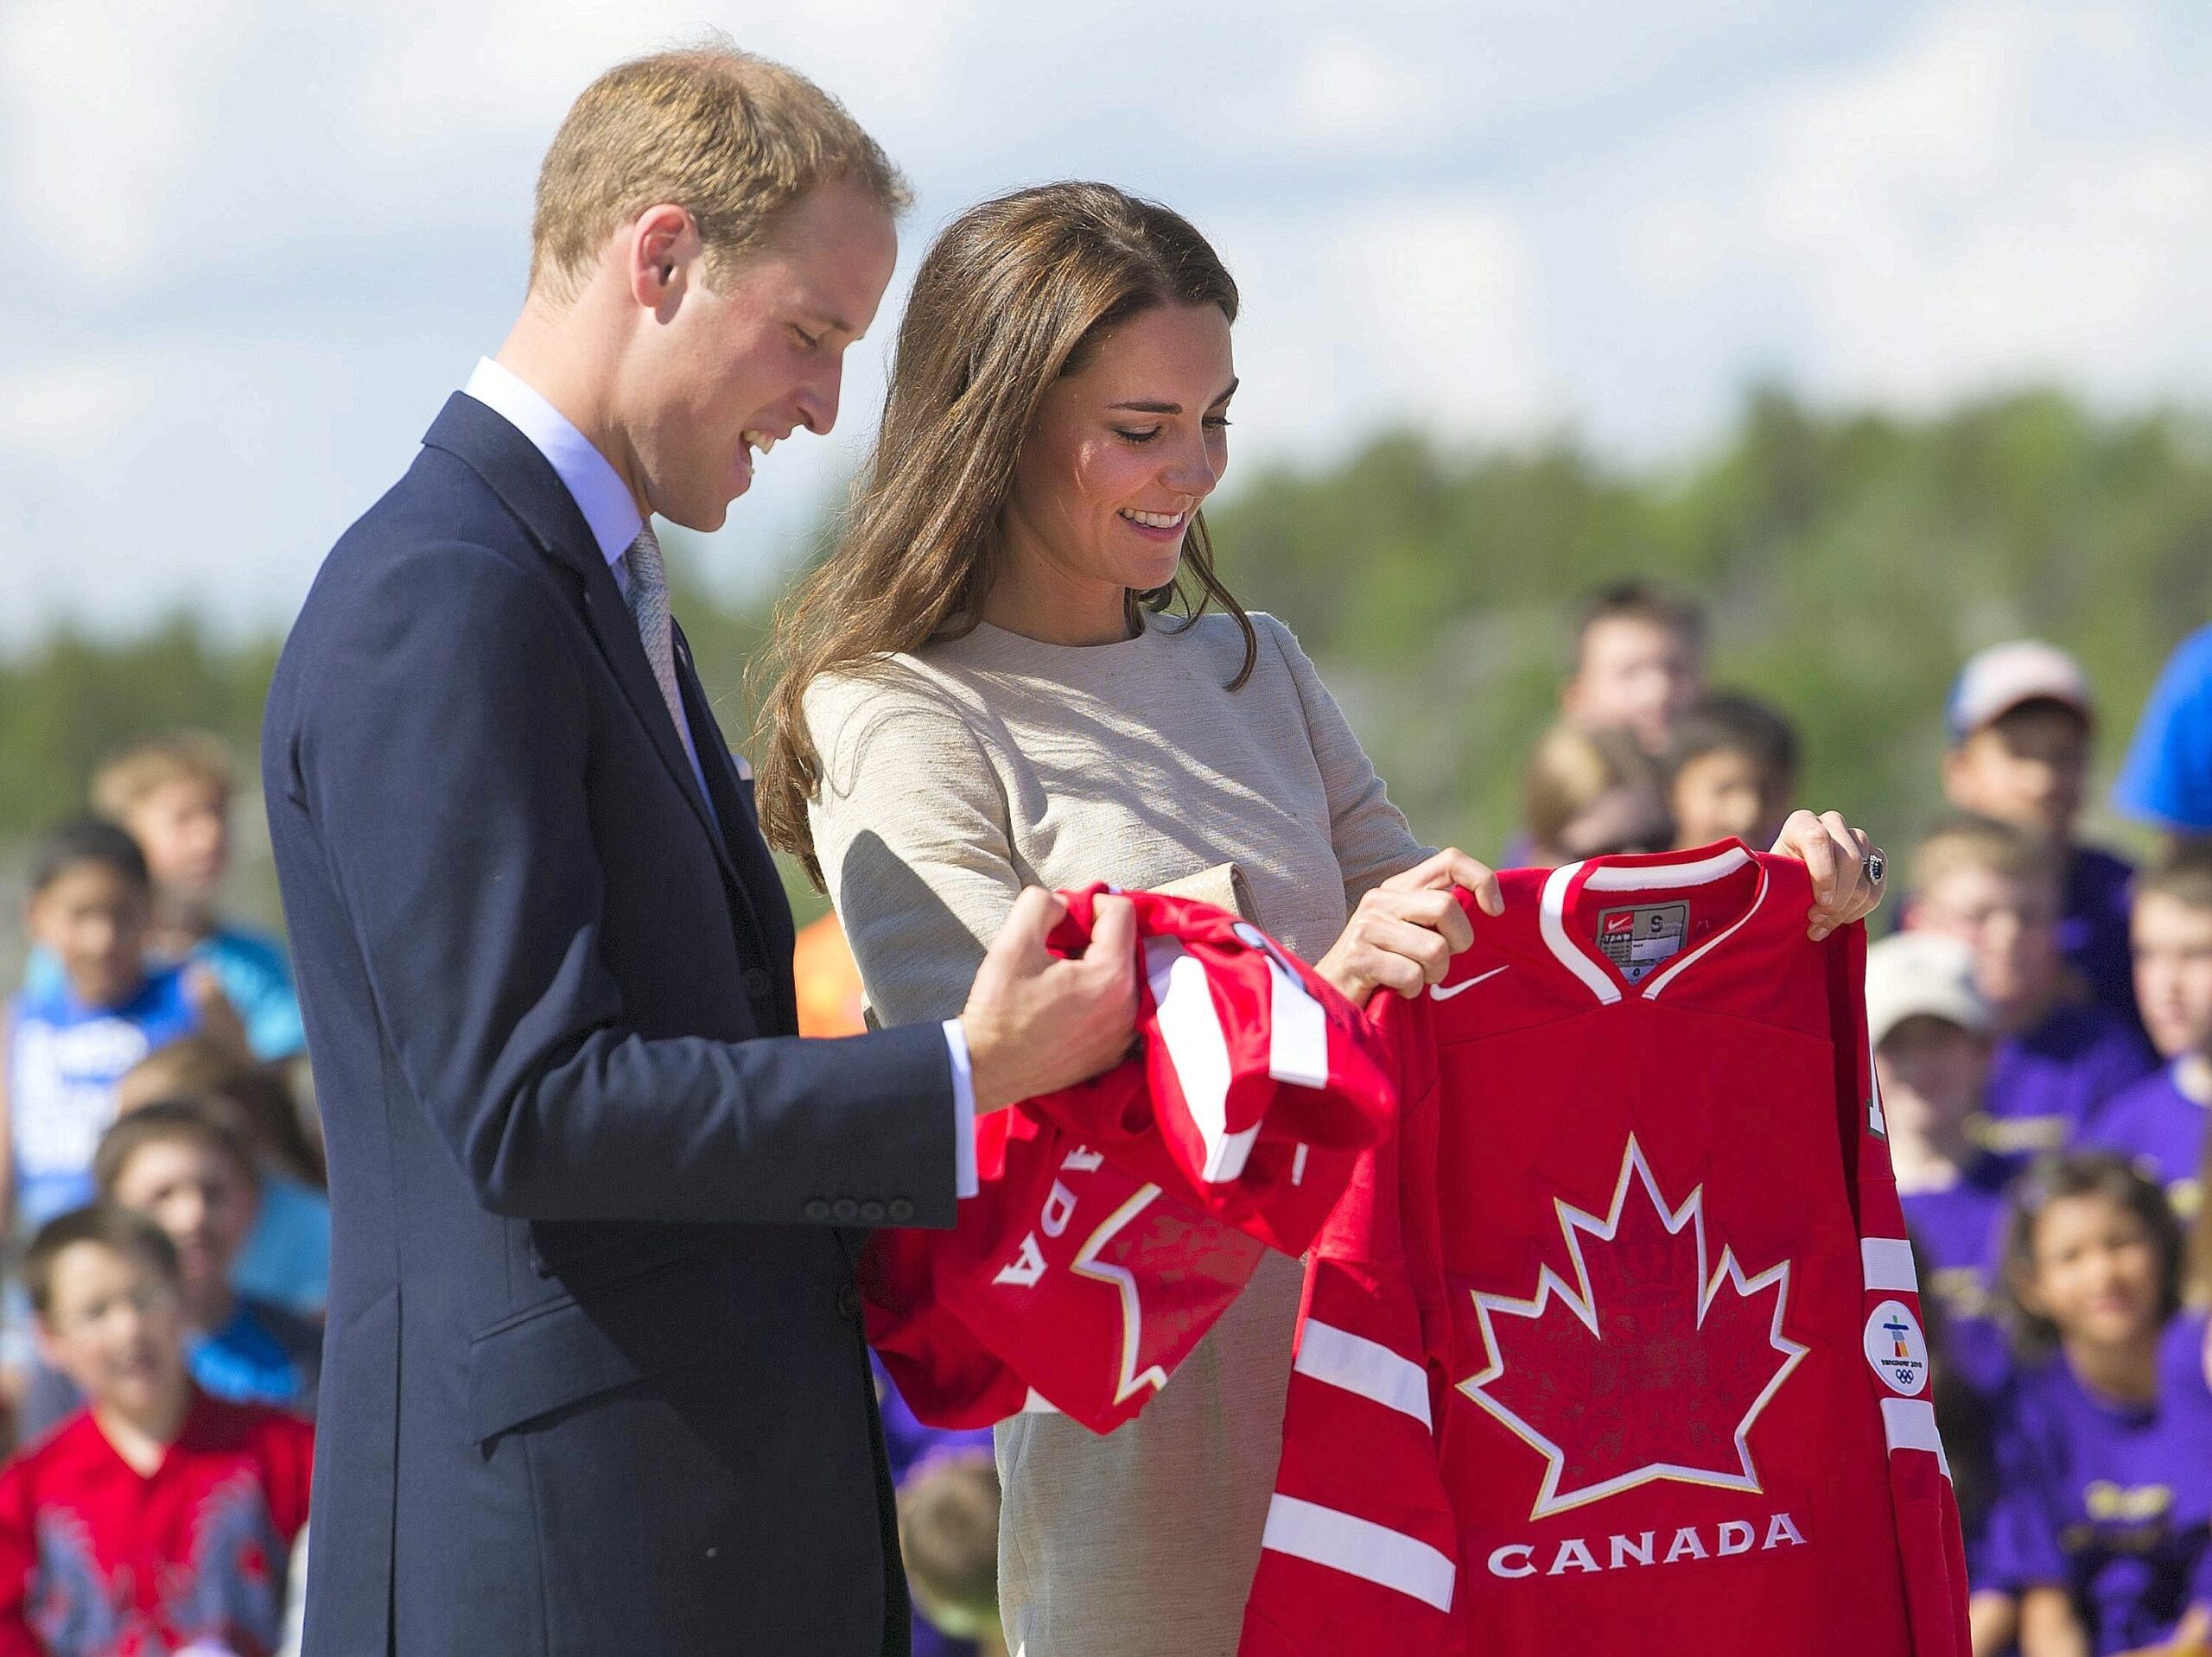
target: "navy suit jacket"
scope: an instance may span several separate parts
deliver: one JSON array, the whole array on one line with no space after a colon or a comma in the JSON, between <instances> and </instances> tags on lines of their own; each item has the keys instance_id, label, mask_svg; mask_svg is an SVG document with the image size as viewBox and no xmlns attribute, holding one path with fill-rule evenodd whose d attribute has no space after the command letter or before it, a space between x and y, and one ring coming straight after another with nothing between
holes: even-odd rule
<instances>
[{"instance_id":1,"label":"navy suit jacket","mask_svg":"<svg viewBox=\"0 0 2212 1657\"><path fill-rule=\"evenodd\" d=\"M364 1654L870 1654L905 1650L907 1609L854 1275L861 1221L947 1226L954 1216L954 1095L944 1034L926 1025L830 1042L797 1039L790 915L772 859L680 638L677 670L713 804L702 798L612 574L550 464L502 416L458 394L438 416L411 468L329 554L282 655L264 718L264 789L327 1145L334 1232L308 1585L307 1648L322 1657Z\"/></svg>"}]
</instances>

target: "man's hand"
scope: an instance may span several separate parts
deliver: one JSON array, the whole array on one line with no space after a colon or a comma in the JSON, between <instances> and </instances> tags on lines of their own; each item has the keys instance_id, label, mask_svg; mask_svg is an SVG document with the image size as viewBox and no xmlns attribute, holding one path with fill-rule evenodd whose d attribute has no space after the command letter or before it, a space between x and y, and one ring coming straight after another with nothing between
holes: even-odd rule
<instances>
[{"instance_id":1,"label":"man's hand","mask_svg":"<svg viewBox=\"0 0 2212 1657\"><path fill-rule=\"evenodd\" d=\"M1484 913L1495 917L1503 911L1497 877L1488 867L1456 848L1446 848L1370 891L1362 899L1344 931L1314 969L1356 1006L1363 1003L1376 988L1388 988L1408 999L1446 976L1452 957L1472 944L1472 926L1453 895L1454 887L1471 891Z\"/></svg>"},{"instance_id":2,"label":"man's hand","mask_svg":"<svg viewBox=\"0 0 2212 1657\"><path fill-rule=\"evenodd\" d=\"M1869 915L1880 903L1885 882L1867 878L1868 863L1875 850L1866 832L1849 827L1840 814L1831 811L1817 816L1807 809L1798 809L1787 819L1770 852L1804 861L1813 885L1815 903L1808 916L1808 936L1817 943L1839 928Z\"/></svg>"},{"instance_id":3,"label":"man's hand","mask_svg":"<svg viewBox=\"0 0 2212 1657\"><path fill-rule=\"evenodd\" d=\"M1116 1063L1128 1051L1133 1038L1137 1003L1135 910L1127 898L1103 895L1096 902L1092 939L1082 957L1058 960L1046 949L1046 937L1065 913L1065 904L1043 887L1025 888L987 954L960 1017L969 1052L977 1112L983 1113L1083 1082Z\"/></svg>"}]
</instances>

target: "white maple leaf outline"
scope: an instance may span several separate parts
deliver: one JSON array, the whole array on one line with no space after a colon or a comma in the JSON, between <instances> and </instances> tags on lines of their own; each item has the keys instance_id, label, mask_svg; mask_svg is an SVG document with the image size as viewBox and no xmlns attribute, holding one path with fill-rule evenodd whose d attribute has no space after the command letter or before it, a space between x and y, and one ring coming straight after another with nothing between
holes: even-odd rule
<instances>
[{"instance_id":1,"label":"white maple leaf outline","mask_svg":"<svg viewBox=\"0 0 2212 1657\"><path fill-rule=\"evenodd\" d=\"M1155 1363L1138 1372L1135 1362L1141 1348L1142 1311L1135 1274L1127 1267L1099 1260L1096 1258L1107 1244L1161 1194L1159 1185L1147 1184L1129 1197L1094 1231L1077 1251L1069 1268L1080 1277L1113 1284L1118 1288L1123 1321L1121 1360L1114 1404L1124 1403L1141 1386L1148 1384L1156 1393L1166 1386L1168 1378L1164 1368Z\"/></svg>"},{"instance_id":2,"label":"white maple leaf outline","mask_svg":"<svg viewBox=\"0 0 2212 1657\"><path fill-rule=\"evenodd\" d=\"M1554 1197L1554 1204L1574 1268L1577 1286L1571 1288L1548 1264L1541 1268L1536 1295L1528 1299L1472 1292L1488 1363L1482 1372L1459 1383L1459 1390L1546 1457L1546 1473L1529 1517L1543 1519L1662 1479L1754 1493L1762 1492L1748 1438L1752 1424L1809 1349L1781 1333L1789 1295L1790 1262L1787 1260L1749 1278L1727 1248L1708 1278L1700 1182L1678 1209L1670 1211L1634 1134L1629 1136L1608 1212L1603 1220ZM1770 1330L1770 1343L1785 1359L1738 1422L1733 1438L1740 1461L1738 1475L1657 1462L1562 1495L1559 1489L1567 1451L1484 1389L1506 1371L1491 1320L1495 1312L1534 1320L1542 1318L1554 1292L1599 1342L1603 1340L1580 1239L1583 1232L1606 1242L1614 1238L1634 1173L1666 1231L1677 1236L1686 1224L1693 1228L1700 1288L1696 1322L1700 1329L1725 1280L1741 1299L1777 1285Z\"/></svg>"}]
</instances>

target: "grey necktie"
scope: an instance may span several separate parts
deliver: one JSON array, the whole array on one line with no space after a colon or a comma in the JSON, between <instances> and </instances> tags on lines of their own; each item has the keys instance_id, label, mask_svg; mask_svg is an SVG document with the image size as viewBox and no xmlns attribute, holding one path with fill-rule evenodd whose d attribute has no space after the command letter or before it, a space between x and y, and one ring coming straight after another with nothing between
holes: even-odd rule
<instances>
[{"instance_id":1,"label":"grey necktie","mask_svg":"<svg viewBox=\"0 0 2212 1657\"><path fill-rule=\"evenodd\" d=\"M625 554L629 572L626 600L635 620L647 658L678 736L688 755L693 748L675 670L671 612L663 555L652 527L646 524Z\"/></svg>"}]
</instances>

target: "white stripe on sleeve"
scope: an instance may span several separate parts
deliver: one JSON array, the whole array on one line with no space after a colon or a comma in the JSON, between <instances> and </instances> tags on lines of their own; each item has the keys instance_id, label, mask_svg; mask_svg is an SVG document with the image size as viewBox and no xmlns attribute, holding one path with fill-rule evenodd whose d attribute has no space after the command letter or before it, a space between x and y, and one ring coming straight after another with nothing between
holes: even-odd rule
<instances>
[{"instance_id":1,"label":"white stripe on sleeve","mask_svg":"<svg viewBox=\"0 0 2212 1657\"><path fill-rule=\"evenodd\" d=\"M1323 1089L1328 1082L1327 1025L1322 1004L1270 954L1268 962L1271 981L1270 1076L1278 1081L1311 1089Z\"/></svg>"},{"instance_id":2,"label":"white stripe on sleeve","mask_svg":"<svg viewBox=\"0 0 2212 1657\"><path fill-rule=\"evenodd\" d=\"M1910 1243L1902 1239L1865 1237L1860 1241L1865 1288L1872 1292L1919 1292Z\"/></svg>"},{"instance_id":3,"label":"white stripe on sleeve","mask_svg":"<svg viewBox=\"0 0 2212 1657\"><path fill-rule=\"evenodd\" d=\"M1299 979L1278 946L1255 927L1240 920L1233 928L1236 937L1266 959L1270 971L1270 1037L1269 1076L1275 1080L1312 1089L1325 1088L1328 1079L1327 1026L1324 1007Z\"/></svg>"},{"instance_id":4,"label":"white stripe on sleeve","mask_svg":"<svg viewBox=\"0 0 2212 1657\"><path fill-rule=\"evenodd\" d=\"M1945 1477L1950 1477L1950 1470L1937 1428L1933 1405L1927 1400L1885 1398L1881 1400L1885 1437L1889 1451L1916 1450L1935 1454Z\"/></svg>"},{"instance_id":5,"label":"white stripe on sleeve","mask_svg":"<svg viewBox=\"0 0 2212 1657\"><path fill-rule=\"evenodd\" d=\"M1338 1327L1309 1319L1300 1332L1294 1371L1370 1400L1416 1419L1426 1428L1432 1425L1427 1377L1424 1368L1382 1344Z\"/></svg>"},{"instance_id":6,"label":"white stripe on sleeve","mask_svg":"<svg viewBox=\"0 0 2212 1657\"><path fill-rule=\"evenodd\" d=\"M1214 1004L1204 966L1172 936L1147 938L1144 948L1148 983L1157 1006L1156 1023L1192 1121L1207 1152L1201 1176L1210 1183L1229 1183L1240 1176L1257 1133L1257 1125L1233 1135L1226 1130L1226 1097L1231 1073L1226 1036Z\"/></svg>"},{"instance_id":7,"label":"white stripe on sleeve","mask_svg":"<svg viewBox=\"0 0 2212 1657\"><path fill-rule=\"evenodd\" d=\"M1273 1496L1263 1535L1263 1548L1334 1569L1415 1598L1440 1611L1450 1610L1457 1566L1447 1555L1409 1535L1352 1515L1277 1493Z\"/></svg>"}]
</instances>

